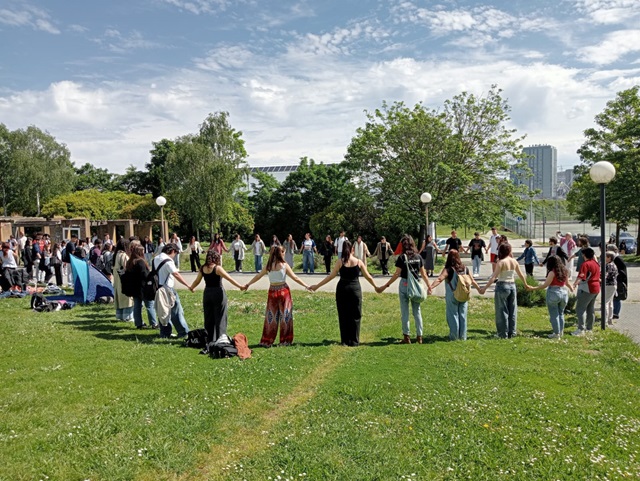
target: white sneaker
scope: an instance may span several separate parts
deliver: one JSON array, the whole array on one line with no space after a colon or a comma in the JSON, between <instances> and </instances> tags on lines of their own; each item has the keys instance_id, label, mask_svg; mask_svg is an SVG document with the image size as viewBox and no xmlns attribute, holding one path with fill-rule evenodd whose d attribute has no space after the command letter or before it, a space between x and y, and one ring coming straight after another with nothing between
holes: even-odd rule
<instances>
[{"instance_id":1,"label":"white sneaker","mask_svg":"<svg viewBox=\"0 0 640 481\"><path fill-rule=\"evenodd\" d=\"M474 279L475 278L478 278L479 276L479 274L475 273L477 274L473 274Z\"/></svg>"},{"instance_id":2,"label":"white sneaker","mask_svg":"<svg viewBox=\"0 0 640 481\"><path fill-rule=\"evenodd\" d=\"M578 329L570 333L574 336L584 336L584 331L580 329Z\"/></svg>"},{"instance_id":3,"label":"white sneaker","mask_svg":"<svg viewBox=\"0 0 640 481\"><path fill-rule=\"evenodd\" d=\"M558 339L562 337L562 335L561 334L553 333L551 334L549 334L548 337L550 339Z\"/></svg>"}]
</instances>

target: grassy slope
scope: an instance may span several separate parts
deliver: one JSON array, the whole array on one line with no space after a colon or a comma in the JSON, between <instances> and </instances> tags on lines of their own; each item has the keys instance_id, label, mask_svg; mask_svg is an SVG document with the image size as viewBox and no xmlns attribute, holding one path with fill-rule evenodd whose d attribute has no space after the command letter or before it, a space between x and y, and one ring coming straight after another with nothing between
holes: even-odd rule
<instances>
[{"instance_id":1,"label":"grassy slope","mask_svg":"<svg viewBox=\"0 0 640 481\"><path fill-rule=\"evenodd\" d=\"M523 336L512 341L493 340L492 302L473 298L469 342L447 342L443 300L430 298L424 308L426 345L399 345L399 311L395 295L365 296L361 348L352 349L340 347L333 295L295 293L296 345L290 348L256 349L252 360L212 360L180 346L178 341L160 341L152 331L137 331L128 324L113 322L112 307L78 307L72 311L43 314L31 313L26 301L5 300L0 305L4 329L0 344L0 480L77 479L278 479L465 479L621 479L624 473L640 477L640 348L611 330L588 337L550 341L540 336L550 331L544 309L520 310L519 326ZM230 293L230 333L245 332L253 345L259 340L266 292ZM201 327L201 294L181 293L191 327Z\"/></svg>"}]
</instances>

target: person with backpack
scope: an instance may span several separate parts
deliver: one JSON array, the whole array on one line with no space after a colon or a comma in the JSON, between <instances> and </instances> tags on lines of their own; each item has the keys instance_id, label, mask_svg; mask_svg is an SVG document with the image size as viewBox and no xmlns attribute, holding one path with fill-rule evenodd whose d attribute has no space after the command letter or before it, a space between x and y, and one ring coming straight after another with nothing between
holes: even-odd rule
<instances>
[{"instance_id":1,"label":"person with backpack","mask_svg":"<svg viewBox=\"0 0 640 481\"><path fill-rule=\"evenodd\" d=\"M526 284L526 279L518 263L511 255L512 249L510 243L502 243L498 248L498 259L494 266L493 273L484 287L479 289L479 294L484 294L490 285L495 281L496 285L494 296L495 314L495 320L497 332L497 337L505 339L515 337L517 333L517 294L515 282L516 273L522 281Z\"/></svg>"},{"instance_id":2,"label":"person with backpack","mask_svg":"<svg viewBox=\"0 0 640 481\"><path fill-rule=\"evenodd\" d=\"M526 290L541 290L546 288L546 302L553 332L548 337L551 339L557 339L563 337L565 324L564 311L568 302L568 294L567 289L574 291L569 281L568 270L558 256L553 255L547 259L547 276L544 283L536 286L532 286L525 284Z\"/></svg>"},{"instance_id":3,"label":"person with backpack","mask_svg":"<svg viewBox=\"0 0 640 481\"><path fill-rule=\"evenodd\" d=\"M308 289L308 287L302 280L298 278L284 259L284 251L281 246L270 250L267 264L243 287L245 291L267 273L270 285L263 329L260 345L264 347L271 347L275 341L279 325L280 331L280 346L287 346L292 344L294 339L293 318L293 307L290 289L286 282L287 276L302 286Z\"/></svg>"},{"instance_id":4,"label":"person with backpack","mask_svg":"<svg viewBox=\"0 0 640 481\"><path fill-rule=\"evenodd\" d=\"M114 257L114 264L113 268L115 273L113 281L114 291L114 301L116 313L116 319L121 321L130 322L134 320L133 315L133 309L134 303L133 299L122 292L121 273L125 271L126 265L129 259L130 240L122 238L117 242Z\"/></svg>"},{"instance_id":5,"label":"person with backpack","mask_svg":"<svg viewBox=\"0 0 640 481\"><path fill-rule=\"evenodd\" d=\"M133 315L134 323L137 329L147 329L148 327L144 322L142 316L142 305L144 304L147 314L148 321L151 328L158 328L158 323L156 318L155 305L154 300L150 300L144 299L143 292L143 284L146 280L149 273L149 267L145 259L144 247L139 243L131 248L131 255L126 264L125 270L131 277L130 281L132 288L131 292L133 300Z\"/></svg>"},{"instance_id":6,"label":"person with backpack","mask_svg":"<svg viewBox=\"0 0 640 481\"><path fill-rule=\"evenodd\" d=\"M174 262L175 255L178 255L179 249L175 244L169 243L163 246L163 251L152 260L152 271L156 272L159 288L155 297L156 312L160 323L160 338L167 338L174 337L183 338L189 334L189 329L184 314L179 295L175 289L175 282L176 280L189 289L191 287L180 274ZM178 335L172 334L172 325L176 330Z\"/></svg>"},{"instance_id":7,"label":"person with backpack","mask_svg":"<svg viewBox=\"0 0 640 481\"><path fill-rule=\"evenodd\" d=\"M473 276L469 275L469 270L462 262L456 249L449 250L445 266L439 276L431 285L431 291L445 280L446 319L450 329L449 340L467 340L467 325L468 303L470 296L470 290L471 286L475 287L479 292L480 288Z\"/></svg>"},{"instance_id":8,"label":"person with backpack","mask_svg":"<svg viewBox=\"0 0 640 481\"><path fill-rule=\"evenodd\" d=\"M102 242L100 239L96 239L96 240L93 246L90 250L89 255L89 260L92 265L97 266L98 259L101 257L102 251Z\"/></svg>"},{"instance_id":9,"label":"person with backpack","mask_svg":"<svg viewBox=\"0 0 640 481\"><path fill-rule=\"evenodd\" d=\"M359 338L362 313L362 294L359 279L360 274L376 289L378 288L368 271L366 262L354 255L350 242L346 240L343 245L342 256L337 262L330 274L319 283L309 288L313 292L339 275L340 279L336 287L336 303L338 314L341 342L343 346L355 347L359 345Z\"/></svg>"},{"instance_id":10,"label":"person with backpack","mask_svg":"<svg viewBox=\"0 0 640 481\"><path fill-rule=\"evenodd\" d=\"M402 344L411 344L409 320L409 305L411 304L412 311L416 329L416 342L422 345L423 327L421 312L421 305L419 300L410 299L408 293L408 276L410 275L417 279L422 279L429 290L431 285L428 279L424 266L422 257L418 254L414 240L410 235L406 234L401 238L401 252L396 261L396 271L386 284L376 289L376 292L381 293L400 277L401 281L399 287L399 297L403 337Z\"/></svg>"},{"instance_id":11,"label":"person with backpack","mask_svg":"<svg viewBox=\"0 0 640 481\"><path fill-rule=\"evenodd\" d=\"M216 250L209 250L207 253L205 263L199 270L196 278L190 286L192 293L204 278L205 282L205 288L203 295L204 327L206 331L206 341L207 345L218 340L223 335L227 335L227 297L226 292L222 283L222 279L225 279L236 287L242 290L243 286L234 280L224 269L221 265L221 256Z\"/></svg>"}]
</instances>

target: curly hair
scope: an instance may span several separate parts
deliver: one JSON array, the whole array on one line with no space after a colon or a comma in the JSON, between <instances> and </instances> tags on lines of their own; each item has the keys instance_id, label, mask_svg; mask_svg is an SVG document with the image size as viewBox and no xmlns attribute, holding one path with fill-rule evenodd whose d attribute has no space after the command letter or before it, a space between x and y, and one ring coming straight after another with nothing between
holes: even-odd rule
<instances>
[{"instance_id":1,"label":"curly hair","mask_svg":"<svg viewBox=\"0 0 640 481\"><path fill-rule=\"evenodd\" d=\"M566 267L559 257L555 255L551 255L547 261L547 271L549 272L553 271L556 278L559 282L566 282L568 275L568 271Z\"/></svg>"}]
</instances>

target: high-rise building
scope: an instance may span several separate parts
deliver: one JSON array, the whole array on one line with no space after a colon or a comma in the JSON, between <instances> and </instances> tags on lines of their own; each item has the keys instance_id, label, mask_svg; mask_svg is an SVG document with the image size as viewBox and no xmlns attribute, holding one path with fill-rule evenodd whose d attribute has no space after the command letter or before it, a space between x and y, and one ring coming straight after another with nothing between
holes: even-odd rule
<instances>
[{"instance_id":1,"label":"high-rise building","mask_svg":"<svg viewBox=\"0 0 640 481\"><path fill-rule=\"evenodd\" d=\"M539 190L538 198L556 198L557 174L557 149L549 145L535 145L523 148L523 151L527 157L526 160L531 171L531 177L519 180L516 171L512 172L512 178L515 182L528 185L531 190Z\"/></svg>"}]
</instances>

